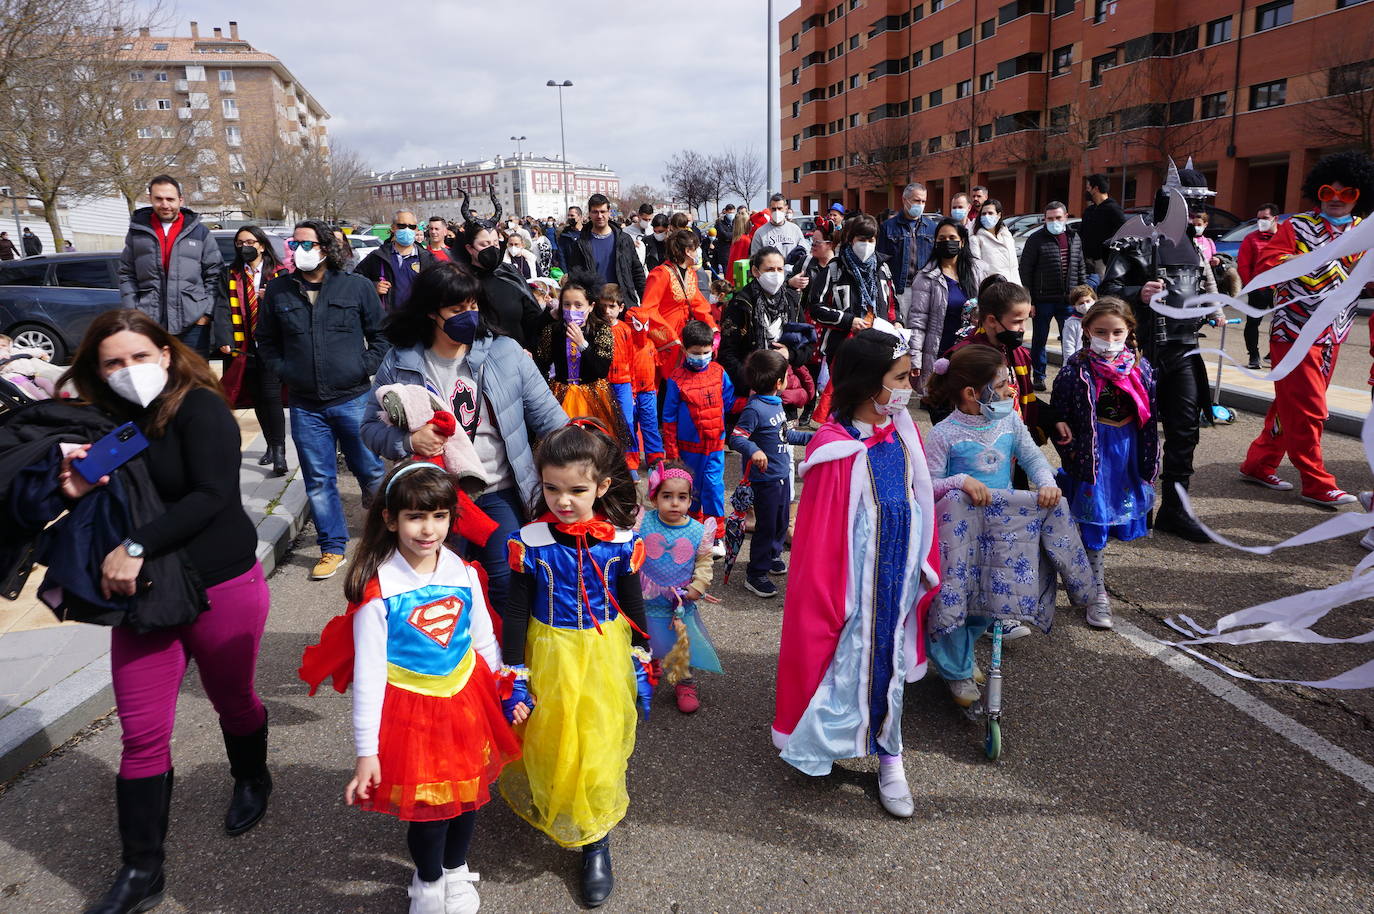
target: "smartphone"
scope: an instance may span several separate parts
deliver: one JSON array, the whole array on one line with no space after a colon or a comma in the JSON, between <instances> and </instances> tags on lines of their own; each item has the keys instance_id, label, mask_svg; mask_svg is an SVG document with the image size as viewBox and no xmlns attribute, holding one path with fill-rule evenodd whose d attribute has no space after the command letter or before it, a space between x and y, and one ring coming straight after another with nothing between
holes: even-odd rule
<instances>
[{"instance_id":1,"label":"smartphone","mask_svg":"<svg viewBox=\"0 0 1374 914\"><path fill-rule=\"evenodd\" d=\"M72 466L89 482L94 484L148 448L148 441L137 427L131 422L120 426L93 444L85 457L73 461Z\"/></svg>"}]
</instances>

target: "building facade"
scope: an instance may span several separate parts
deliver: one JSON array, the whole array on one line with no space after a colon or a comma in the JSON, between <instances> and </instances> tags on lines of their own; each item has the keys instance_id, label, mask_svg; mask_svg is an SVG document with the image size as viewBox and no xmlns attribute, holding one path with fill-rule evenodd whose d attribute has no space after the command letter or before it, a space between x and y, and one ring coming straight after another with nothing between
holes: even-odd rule
<instances>
[{"instance_id":1,"label":"building facade","mask_svg":"<svg viewBox=\"0 0 1374 914\"><path fill-rule=\"evenodd\" d=\"M276 56L259 51L239 35L238 22L229 21L227 36L219 26L202 36L197 22L191 21L189 37L157 36L144 29L128 37L121 51L128 64L128 103L124 118L131 133L130 165L143 179L164 171L181 180L188 206L212 218L273 218L280 184L289 157L303 151L328 152L327 111Z\"/></svg>"},{"instance_id":2,"label":"building facade","mask_svg":"<svg viewBox=\"0 0 1374 914\"><path fill-rule=\"evenodd\" d=\"M468 193L473 214L491 214L491 193L495 194L505 217L562 217L565 213L565 186L567 205L586 207L587 197L598 192L614 200L620 193L620 178L604 165L592 167L564 163L561 159L520 153L513 157L498 156L490 160L451 162L385 173L373 173L366 186L377 214L390 213L407 206L423 219L439 215L451 221L459 221L464 190Z\"/></svg>"},{"instance_id":3,"label":"building facade","mask_svg":"<svg viewBox=\"0 0 1374 914\"><path fill-rule=\"evenodd\" d=\"M1217 205L1248 218L1257 205L1272 200L1289 212L1304 206L1299 190L1304 175L1323 152L1370 145L1374 110L1374 3L1363 0L1221 0L1209 4L1113 0L805 0L779 26L783 192L813 213L836 201L874 213L896 204L901 187L913 179L928 185L930 209L946 210L951 193L982 183L1009 213L1036 212L1051 200L1064 200L1075 214L1083 209L1083 177L1097 171L1111 176L1113 194L1126 205L1150 203L1171 155L1181 163L1190 155L1218 191Z\"/></svg>"}]
</instances>

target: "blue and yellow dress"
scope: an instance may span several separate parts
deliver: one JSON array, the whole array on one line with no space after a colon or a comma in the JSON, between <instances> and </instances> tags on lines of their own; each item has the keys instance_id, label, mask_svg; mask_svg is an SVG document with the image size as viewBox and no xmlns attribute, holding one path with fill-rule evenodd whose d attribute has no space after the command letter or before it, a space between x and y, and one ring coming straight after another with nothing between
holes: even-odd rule
<instances>
[{"instance_id":1,"label":"blue and yellow dress","mask_svg":"<svg viewBox=\"0 0 1374 914\"><path fill-rule=\"evenodd\" d=\"M527 525L509 539L509 561L513 572L504 628L503 656L508 667L523 664L529 668L529 688L536 704L527 721L516 728L523 741L523 757L509 766L500 781L501 792L514 812L564 847L578 847L602 839L623 817L629 804L625 773L635 744L637 682L631 644L647 646L639 570L644 560L644 542L632 532L598 520L570 527L543 521Z\"/></svg>"}]
</instances>

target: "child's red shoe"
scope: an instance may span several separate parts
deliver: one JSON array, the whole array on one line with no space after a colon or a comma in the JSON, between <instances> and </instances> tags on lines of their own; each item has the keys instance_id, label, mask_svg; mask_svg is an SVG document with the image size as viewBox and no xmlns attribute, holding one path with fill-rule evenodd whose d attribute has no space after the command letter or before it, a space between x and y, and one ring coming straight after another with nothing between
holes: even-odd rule
<instances>
[{"instance_id":1,"label":"child's red shoe","mask_svg":"<svg viewBox=\"0 0 1374 914\"><path fill-rule=\"evenodd\" d=\"M675 696L678 709L681 713L688 714L693 713L699 709L700 703L696 686L694 681L688 680L675 684Z\"/></svg>"}]
</instances>

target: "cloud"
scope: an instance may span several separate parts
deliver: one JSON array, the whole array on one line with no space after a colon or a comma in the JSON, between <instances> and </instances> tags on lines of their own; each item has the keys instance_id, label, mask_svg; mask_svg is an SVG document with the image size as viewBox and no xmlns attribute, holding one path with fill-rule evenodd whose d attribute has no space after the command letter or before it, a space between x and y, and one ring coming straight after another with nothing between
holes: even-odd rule
<instances>
[{"instance_id":1,"label":"cloud","mask_svg":"<svg viewBox=\"0 0 1374 914\"><path fill-rule=\"evenodd\" d=\"M376 169L387 170L446 160L477 159L515 151L509 136L526 136L525 152L559 154L558 93L544 84L550 79L571 79L575 86L564 90L568 158L575 163L608 165L625 183L661 184L662 164L684 147L710 153L728 146L752 145L761 156L765 147L767 55L763 4L746 0L702 0L682 7L656 2L554 0L496 3L440 0L382 3L351 0L302 6L262 0L237 0L232 6L206 0L181 0L175 33L189 34L188 20L197 19L203 36L233 15L245 40L280 59L329 112L331 139L356 150ZM798 0L777 0L778 18L796 8Z\"/></svg>"}]
</instances>

